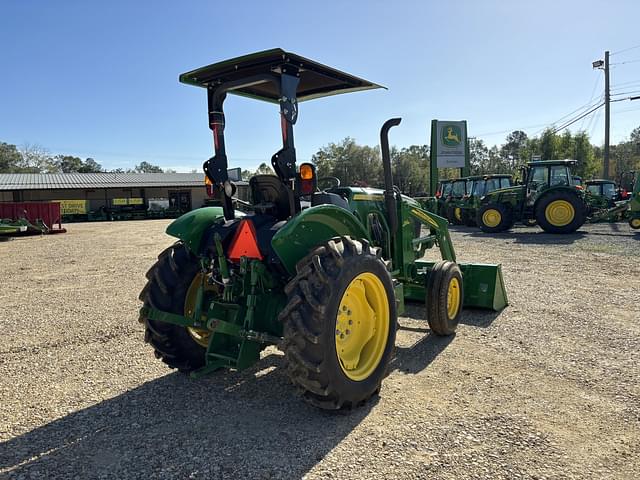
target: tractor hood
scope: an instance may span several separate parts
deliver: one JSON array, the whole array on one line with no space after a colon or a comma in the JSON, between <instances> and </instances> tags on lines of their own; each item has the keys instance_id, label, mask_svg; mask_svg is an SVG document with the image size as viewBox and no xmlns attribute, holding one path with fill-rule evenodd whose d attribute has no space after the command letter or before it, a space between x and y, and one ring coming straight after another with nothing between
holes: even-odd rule
<instances>
[{"instance_id":1,"label":"tractor hood","mask_svg":"<svg viewBox=\"0 0 640 480\"><path fill-rule=\"evenodd\" d=\"M498 196L502 196L511 194L516 195L520 194L526 187L523 185L516 185L512 186L494 190L484 196L480 199L484 201L497 198Z\"/></svg>"},{"instance_id":2,"label":"tractor hood","mask_svg":"<svg viewBox=\"0 0 640 480\"><path fill-rule=\"evenodd\" d=\"M227 90L231 93L275 103L279 100L279 93L275 83L265 80L254 81L257 75L272 75L279 78L284 69L292 68L298 71L300 80L297 89L297 101L302 101L332 95L370 89L385 88L379 85L289 52L277 48L230 59L203 67L181 74L179 78L180 82L205 88L228 82L241 82L237 87ZM247 83L242 84L242 79L247 79Z\"/></svg>"}]
</instances>

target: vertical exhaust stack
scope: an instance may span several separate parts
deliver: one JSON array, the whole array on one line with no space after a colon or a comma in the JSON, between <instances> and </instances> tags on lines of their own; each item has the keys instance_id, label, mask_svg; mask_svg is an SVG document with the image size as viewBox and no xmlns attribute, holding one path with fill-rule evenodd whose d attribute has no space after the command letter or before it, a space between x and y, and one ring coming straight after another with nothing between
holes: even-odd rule
<instances>
[{"instance_id":1,"label":"vertical exhaust stack","mask_svg":"<svg viewBox=\"0 0 640 480\"><path fill-rule=\"evenodd\" d=\"M398 223L397 209L393 182L391 162L389 148L388 133L391 128L401 123L401 118L393 118L386 121L383 125L380 132L380 138L382 159L384 174L385 189L384 193L386 209L388 213L390 232L393 235L397 231Z\"/></svg>"}]
</instances>

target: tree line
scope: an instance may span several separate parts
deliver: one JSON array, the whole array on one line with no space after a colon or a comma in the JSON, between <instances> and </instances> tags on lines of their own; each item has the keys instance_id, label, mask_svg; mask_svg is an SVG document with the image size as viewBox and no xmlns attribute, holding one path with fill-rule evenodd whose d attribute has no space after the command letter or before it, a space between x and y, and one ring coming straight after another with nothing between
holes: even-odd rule
<instances>
[{"instance_id":1,"label":"tree line","mask_svg":"<svg viewBox=\"0 0 640 480\"><path fill-rule=\"evenodd\" d=\"M27 144L20 147L0 141L0 173L98 173L102 172L119 173L170 173L176 171L169 169L163 169L144 160L133 168L127 169L118 168L110 170L106 170L91 157L84 159L70 155L51 155L47 150L40 146Z\"/></svg>"},{"instance_id":2,"label":"tree line","mask_svg":"<svg viewBox=\"0 0 640 480\"><path fill-rule=\"evenodd\" d=\"M573 173L586 179L602 176L603 148L592 144L588 135L585 131L556 133L549 127L538 136L529 137L525 132L518 130L509 133L502 144L488 147L482 139L470 138L470 162L472 175L499 173L517 174L520 167L537 155L544 160L569 158L578 161ZM340 141L322 146L312 157L312 162L316 165L318 178L335 177L340 179L343 185L383 186L383 172L379 146L359 145L353 138L347 137ZM0 173L18 173L123 172L148 173L175 172L144 161L130 169L106 170L92 158L83 159L68 155L50 155L43 147L28 145L19 148L11 144L0 142ZM413 145L408 147L392 147L390 152L395 185L403 192L412 196L429 191L430 151L428 145ZM640 170L640 127L633 129L628 139L610 147L610 162L614 179L627 170ZM242 170L242 178L248 180L253 174L273 174L271 167L264 162L255 170ZM456 178L459 174L458 169L444 169L440 171L440 178Z\"/></svg>"},{"instance_id":3,"label":"tree line","mask_svg":"<svg viewBox=\"0 0 640 480\"><path fill-rule=\"evenodd\" d=\"M603 148L591 143L589 136L584 130L576 133L566 130L560 134L549 127L538 136L529 137L525 132L518 130L509 133L502 144L488 147L482 139L470 138L470 163L472 176L494 173L518 174L520 167L537 155L543 160L562 159L573 159L578 161L573 173L586 179L602 176ZM344 185L381 186L383 182L382 164L379 148L357 144L353 138L348 137L337 143L330 143L320 148L312 157L312 162L316 165L319 178L332 176L339 178ZM413 145L405 148L392 147L390 153L395 184L406 194L415 195L429 191L430 151L428 145ZM610 147L611 174L615 178L628 170L640 170L640 126L632 131L629 139ZM454 178L459 176L459 169L444 169L439 172L440 178Z\"/></svg>"}]
</instances>

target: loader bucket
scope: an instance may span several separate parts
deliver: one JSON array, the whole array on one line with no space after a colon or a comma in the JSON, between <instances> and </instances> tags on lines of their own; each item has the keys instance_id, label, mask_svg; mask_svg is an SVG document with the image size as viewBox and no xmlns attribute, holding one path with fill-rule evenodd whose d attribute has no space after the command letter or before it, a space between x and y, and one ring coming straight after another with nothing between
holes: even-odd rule
<instances>
[{"instance_id":1,"label":"loader bucket","mask_svg":"<svg viewBox=\"0 0 640 480\"><path fill-rule=\"evenodd\" d=\"M459 265L462 271L464 295L463 303L464 307L483 308L499 311L508 305L508 301L504 283L500 264L482 264L460 263Z\"/></svg>"},{"instance_id":2,"label":"loader bucket","mask_svg":"<svg viewBox=\"0 0 640 480\"><path fill-rule=\"evenodd\" d=\"M464 297L463 302L463 307L490 309L496 311L500 311L508 305L508 301L500 264L457 263L462 272ZM404 290L406 300L424 301L426 280L424 285L406 284ZM430 271L435 262L419 260L414 263L418 269Z\"/></svg>"}]
</instances>

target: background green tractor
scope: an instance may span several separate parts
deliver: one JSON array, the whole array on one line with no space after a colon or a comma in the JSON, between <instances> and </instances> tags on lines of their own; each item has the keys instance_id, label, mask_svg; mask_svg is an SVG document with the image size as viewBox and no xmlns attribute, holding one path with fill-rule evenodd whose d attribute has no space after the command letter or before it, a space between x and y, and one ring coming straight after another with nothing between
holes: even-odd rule
<instances>
[{"instance_id":1,"label":"background green tractor","mask_svg":"<svg viewBox=\"0 0 640 480\"><path fill-rule=\"evenodd\" d=\"M471 188L471 182L470 178L465 177L462 178L451 180L451 185L447 194L444 198L441 211L443 215L451 224L460 225L464 223L464 220L462 216L462 208L464 204L464 199L469 195Z\"/></svg>"},{"instance_id":2,"label":"background green tractor","mask_svg":"<svg viewBox=\"0 0 640 480\"><path fill-rule=\"evenodd\" d=\"M491 233L505 231L512 227L515 222L530 224L535 221L544 231L551 233L572 233L584 224L589 208L585 200L584 191L575 187L569 167L575 165L575 160L530 161L522 171L522 184L500 189L489 193L481 199L476 218L477 223L482 231Z\"/></svg>"},{"instance_id":3,"label":"background green tractor","mask_svg":"<svg viewBox=\"0 0 640 480\"><path fill-rule=\"evenodd\" d=\"M492 191L503 188L507 188L513 185L512 176L507 174L486 174L488 175L466 177L467 182L466 185L467 194L463 197L454 203L453 215L456 220L468 226L476 226L476 218L478 209L480 206L480 199Z\"/></svg>"},{"instance_id":4,"label":"background green tractor","mask_svg":"<svg viewBox=\"0 0 640 480\"><path fill-rule=\"evenodd\" d=\"M453 179L445 179L438 182L435 194L432 196L422 196L419 194L413 197L421 204L421 206L426 210L442 217L447 217L445 203L448 196L450 195L452 187Z\"/></svg>"},{"instance_id":5,"label":"background green tractor","mask_svg":"<svg viewBox=\"0 0 640 480\"><path fill-rule=\"evenodd\" d=\"M624 173L621 177L620 185L626 201L628 201L628 208L626 212L629 221L629 225L634 229L640 229L640 171L630 171Z\"/></svg>"},{"instance_id":6,"label":"background green tractor","mask_svg":"<svg viewBox=\"0 0 640 480\"><path fill-rule=\"evenodd\" d=\"M602 206L602 208L609 208L615 206L615 202L621 200L619 191L615 181L603 179L592 179L584 182L584 188L587 194L594 198L589 202L594 205Z\"/></svg>"},{"instance_id":7,"label":"background green tractor","mask_svg":"<svg viewBox=\"0 0 640 480\"><path fill-rule=\"evenodd\" d=\"M274 344L284 351L288 376L307 401L326 410L359 406L378 391L393 353L398 316L404 312L404 300L424 301L429 328L437 335L454 334L464 305L500 310L507 302L499 265L458 264L445 219L423 210L416 201L399 193L392 180L387 131L401 119L388 120L380 130L385 190L336 185L318 192L314 165L302 164L297 168L292 129L298 115L298 101L346 92L379 87L375 84L276 48L204 67L181 75L181 82L207 88L209 121L214 137L215 155L204 164L205 173L222 206L196 209L175 220L166 231L180 240L163 252L147 274L148 282L139 297L144 303L139 315L156 356L172 367L196 377L221 368L245 369L259 360L262 349ZM231 202L235 187L228 175L224 138L223 102L228 92L280 104L283 147L271 159L276 175L257 175L250 179L251 201L248 214L235 211ZM421 260L426 250L438 246L441 259ZM301 199L312 205L301 209Z\"/></svg>"}]
</instances>

